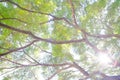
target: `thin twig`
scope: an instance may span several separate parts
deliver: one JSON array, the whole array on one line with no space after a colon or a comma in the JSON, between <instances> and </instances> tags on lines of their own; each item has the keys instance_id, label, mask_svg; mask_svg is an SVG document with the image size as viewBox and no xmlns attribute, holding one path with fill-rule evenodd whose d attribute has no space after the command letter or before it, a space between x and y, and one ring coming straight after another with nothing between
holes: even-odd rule
<instances>
[{"instance_id":1,"label":"thin twig","mask_svg":"<svg viewBox=\"0 0 120 80\"><path fill-rule=\"evenodd\" d=\"M39 64L39 62L28 54L23 50L23 51L25 54L26 55L31 59L38 64Z\"/></svg>"},{"instance_id":2,"label":"thin twig","mask_svg":"<svg viewBox=\"0 0 120 80\"><path fill-rule=\"evenodd\" d=\"M16 18L0 18L1 22L3 20L16 20L23 23L28 24L28 22L26 22L20 19Z\"/></svg>"},{"instance_id":3,"label":"thin twig","mask_svg":"<svg viewBox=\"0 0 120 80\"><path fill-rule=\"evenodd\" d=\"M15 64L19 65L24 66L23 64L10 60L6 58L1 57L0 59L8 61L14 64Z\"/></svg>"},{"instance_id":4,"label":"thin twig","mask_svg":"<svg viewBox=\"0 0 120 80\"><path fill-rule=\"evenodd\" d=\"M71 6L72 14L73 21L76 26L77 24L77 23L75 15L75 11L74 6L72 0L69 0ZM77 26L74 27L79 28Z\"/></svg>"},{"instance_id":5,"label":"thin twig","mask_svg":"<svg viewBox=\"0 0 120 80\"><path fill-rule=\"evenodd\" d=\"M72 65L69 66L58 70L47 79L48 80L50 80L56 75L62 71L67 69L72 67L70 66Z\"/></svg>"}]
</instances>

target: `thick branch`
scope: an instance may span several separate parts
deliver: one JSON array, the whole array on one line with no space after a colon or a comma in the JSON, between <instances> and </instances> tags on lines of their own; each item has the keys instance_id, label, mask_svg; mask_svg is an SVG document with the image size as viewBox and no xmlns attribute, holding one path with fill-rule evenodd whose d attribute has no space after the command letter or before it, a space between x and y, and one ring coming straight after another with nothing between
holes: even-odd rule
<instances>
[{"instance_id":1,"label":"thick branch","mask_svg":"<svg viewBox=\"0 0 120 80\"><path fill-rule=\"evenodd\" d=\"M80 79L78 80L82 80L88 80L86 79L93 77L91 76L100 75L102 77L107 77L107 75L98 71L93 71L95 72L90 73L89 76L84 77L86 78Z\"/></svg>"},{"instance_id":2,"label":"thick branch","mask_svg":"<svg viewBox=\"0 0 120 80\"><path fill-rule=\"evenodd\" d=\"M95 52L99 52L100 51L96 46L91 43L90 42L90 41L86 39L85 42L85 43L91 47Z\"/></svg>"},{"instance_id":3,"label":"thick branch","mask_svg":"<svg viewBox=\"0 0 120 80\"><path fill-rule=\"evenodd\" d=\"M87 37L87 34L84 34L85 42L85 43L91 47L95 52L99 52L100 51L96 46L91 43L90 42Z\"/></svg>"},{"instance_id":4,"label":"thick branch","mask_svg":"<svg viewBox=\"0 0 120 80\"><path fill-rule=\"evenodd\" d=\"M79 70L83 75L88 76L89 76L89 73L86 71L75 62L73 62L73 66Z\"/></svg>"},{"instance_id":5,"label":"thick branch","mask_svg":"<svg viewBox=\"0 0 120 80\"><path fill-rule=\"evenodd\" d=\"M84 42L84 39L72 40L62 41L58 41L47 39L45 39L35 36L32 32L28 31L15 28L5 24L1 23L0 24L1 27L9 29L20 33L26 34L30 36L35 39L46 42L54 44L66 44L73 43Z\"/></svg>"}]
</instances>

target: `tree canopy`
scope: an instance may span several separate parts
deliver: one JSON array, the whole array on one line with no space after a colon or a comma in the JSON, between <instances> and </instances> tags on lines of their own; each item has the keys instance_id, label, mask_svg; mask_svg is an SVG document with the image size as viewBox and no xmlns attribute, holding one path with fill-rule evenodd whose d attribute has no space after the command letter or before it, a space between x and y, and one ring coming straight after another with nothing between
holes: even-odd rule
<instances>
[{"instance_id":1,"label":"tree canopy","mask_svg":"<svg viewBox=\"0 0 120 80\"><path fill-rule=\"evenodd\" d=\"M112 79L119 80L120 76L120 18L120 0L0 0L0 79L3 80L114 80Z\"/></svg>"}]
</instances>

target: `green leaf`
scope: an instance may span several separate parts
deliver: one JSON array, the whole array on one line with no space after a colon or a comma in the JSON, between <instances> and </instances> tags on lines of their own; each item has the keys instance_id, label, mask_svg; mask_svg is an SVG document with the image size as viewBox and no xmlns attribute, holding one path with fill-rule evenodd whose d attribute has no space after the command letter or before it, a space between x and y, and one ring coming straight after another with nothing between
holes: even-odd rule
<instances>
[{"instance_id":1,"label":"green leaf","mask_svg":"<svg viewBox=\"0 0 120 80\"><path fill-rule=\"evenodd\" d=\"M10 80L9 77L5 77L3 80Z\"/></svg>"},{"instance_id":2,"label":"green leaf","mask_svg":"<svg viewBox=\"0 0 120 80\"><path fill-rule=\"evenodd\" d=\"M64 55L62 52L62 46L58 45L54 45L52 48L52 55L56 57L63 57Z\"/></svg>"}]
</instances>

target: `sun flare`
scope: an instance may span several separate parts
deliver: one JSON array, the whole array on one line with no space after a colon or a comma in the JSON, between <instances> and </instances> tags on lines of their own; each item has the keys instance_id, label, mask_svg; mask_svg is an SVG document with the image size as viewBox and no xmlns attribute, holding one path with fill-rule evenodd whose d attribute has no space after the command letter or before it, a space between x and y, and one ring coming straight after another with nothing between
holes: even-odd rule
<instances>
[{"instance_id":1,"label":"sun flare","mask_svg":"<svg viewBox=\"0 0 120 80\"><path fill-rule=\"evenodd\" d=\"M110 57L106 54L102 54L102 53L98 55L98 62L101 64L105 65L109 65L112 61Z\"/></svg>"}]
</instances>

